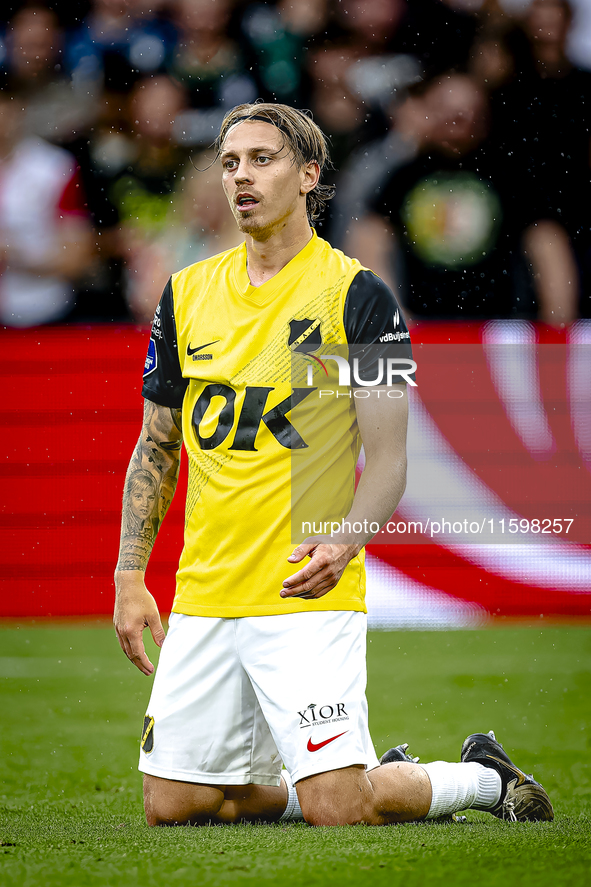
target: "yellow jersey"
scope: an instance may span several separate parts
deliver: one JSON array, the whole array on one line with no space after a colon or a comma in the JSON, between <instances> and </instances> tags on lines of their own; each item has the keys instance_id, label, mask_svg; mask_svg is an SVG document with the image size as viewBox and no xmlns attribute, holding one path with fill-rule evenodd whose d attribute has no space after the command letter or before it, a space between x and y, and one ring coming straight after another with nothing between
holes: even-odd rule
<instances>
[{"instance_id":1,"label":"yellow jersey","mask_svg":"<svg viewBox=\"0 0 591 887\"><path fill-rule=\"evenodd\" d=\"M355 343L408 340L408 333L393 294L378 277L313 233L309 242L279 273L259 287L250 285L245 244L174 273L156 310L144 373L143 396L161 405L182 409L183 437L189 463L184 545L178 571L173 611L189 615L234 617L322 610L364 610L365 580L362 552L349 563L336 587L320 599L280 598L283 580L300 570L308 560L293 565L286 561L298 542L317 531L316 516L335 521L346 514L353 498L355 472L360 446L354 398L321 396L321 391L338 390L337 362L316 359L328 350Z\"/></svg>"}]
</instances>

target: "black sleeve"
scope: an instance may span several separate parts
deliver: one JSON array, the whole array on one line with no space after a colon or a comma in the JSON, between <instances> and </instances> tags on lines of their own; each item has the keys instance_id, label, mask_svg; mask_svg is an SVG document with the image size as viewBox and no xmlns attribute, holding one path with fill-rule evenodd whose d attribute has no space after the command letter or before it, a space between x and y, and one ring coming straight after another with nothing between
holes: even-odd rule
<instances>
[{"instance_id":1,"label":"black sleeve","mask_svg":"<svg viewBox=\"0 0 591 887\"><path fill-rule=\"evenodd\" d=\"M177 344L177 336L171 279L169 279L155 313L144 369L142 395L154 403L180 410L189 380L182 376Z\"/></svg>"},{"instance_id":2,"label":"black sleeve","mask_svg":"<svg viewBox=\"0 0 591 887\"><path fill-rule=\"evenodd\" d=\"M346 296L343 319L349 350L350 360L357 357L360 379L367 380L378 378L378 360L390 358L412 360L412 351L409 331L396 299L390 288L371 271L361 271L354 277ZM357 387L359 383L352 381L353 387ZM409 376L414 380L414 373Z\"/></svg>"}]
</instances>

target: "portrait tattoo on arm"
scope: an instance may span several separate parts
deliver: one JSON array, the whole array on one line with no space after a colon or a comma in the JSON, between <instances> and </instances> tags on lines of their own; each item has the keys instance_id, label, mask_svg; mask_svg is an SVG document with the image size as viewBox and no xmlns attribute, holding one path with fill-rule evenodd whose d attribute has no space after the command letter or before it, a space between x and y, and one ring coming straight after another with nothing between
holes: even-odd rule
<instances>
[{"instance_id":1,"label":"portrait tattoo on arm","mask_svg":"<svg viewBox=\"0 0 591 887\"><path fill-rule=\"evenodd\" d=\"M182 439L181 410L158 405L145 399L143 424L141 434L132 456L126 476L123 500L120 550L117 570L145 570L159 528L173 497L178 477Z\"/></svg>"}]
</instances>

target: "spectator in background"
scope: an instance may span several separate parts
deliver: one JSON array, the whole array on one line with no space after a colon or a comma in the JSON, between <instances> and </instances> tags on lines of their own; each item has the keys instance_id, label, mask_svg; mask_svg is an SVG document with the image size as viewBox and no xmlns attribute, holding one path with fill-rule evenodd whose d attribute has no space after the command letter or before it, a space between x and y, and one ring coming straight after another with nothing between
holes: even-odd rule
<instances>
[{"instance_id":1,"label":"spectator in background","mask_svg":"<svg viewBox=\"0 0 591 887\"><path fill-rule=\"evenodd\" d=\"M185 204L178 185L190 148L209 145L227 108L259 96L313 109L315 118L332 137L334 164L329 183L339 185L326 225L334 242L359 255L407 291L421 262L397 207L387 212L389 229L399 231L398 265L391 271L392 241L383 242L384 223L373 195L401 170L419 170L417 164L440 158L441 170L460 172L453 165L482 163L471 171L489 181L504 209L487 262L508 248L509 308L505 289L495 309L498 316L534 316L561 323L576 315L577 278L581 294L591 293L591 237L586 216L589 179L589 123L586 105L591 73L577 69L566 56L567 32L572 31L570 5L566 0L361 0L91 0L76 8L84 21L65 33L63 21L71 27L77 16L67 4L28 0L5 11L3 79L28 96L18 139L33 133L70 150L78 161L98 247L84 269L67 278L78 303L68 318L92 320L145 317L138 281L158 276L148 271L162 250L167 257L171 241L164 233L172 217L176 243L198 243L195 231L184 239L171 209ZM490 101L488 136L472 134L471 147L448 151L449 141L437 134L446 106L428 108L433 76L451 67L469 72ZM472 290L460 286L453 317L489 311L493 290L485 298L477 281ZM424 258L421 274L444 280L443 268ZM146 93L143 113L137 91L153 74L158 87ZM416 315L438 316L436 303L427 308L415 305ZM580 314L591 317L591 296L582 295ZM182 264L180 248L162 263ZM447 128L466 124L470 102L462 115ZM456 204L439 218L460 218ZM477 266L465 265L465 278L473 277ZM453 262L447 280L460 273ZM366 214L369 202L379 213Z\"/></svg>"},{"instance_id":2,"label":"spectator in background","mask_svg":"<svg viewBox=\"0 0 591 887\"><path fill-rule=\"evenodd\" d=\"M421 67L416 56L407 52L404 39L408 8L406 0L345 0L337 5L333 26L326 36L320 34L311 46L309 65L312 78L311 104L320 124L331 137L332 144L331 155L337 171L342 167L351 153L361 145L384 136L388 130L388 112L393 100L410 84L421 79Z\"/></svg>"},{"instance_id":3,"label":"spectator in background","mask_svg":"<svg viewBox=\"0 0 591 887\"><path fill-rule=\"evenodd\" d=\"M65 145L75 154L80 165L91 217L96 230L97 261L89 268L81 287L73 320L93 321L129 319L130 314L125 297L125 246L119 225L120 209L111 192L112 185L126 173L131 173L140 151L129 116L130 96L138 80L163 69L169 60L176 33L173 24L165 17L166 7L162 2L95 0L80 25L68 34L65 54L73 88L77 93L97 96L94 124ZM160 164L157 157L151 163L153 170Z\"/></svg>"},{"instance_id":4,"label":"spectator in background","mask_svg":"<svg viewBox=\"0 0 591 887\"><path fill-rule=\"evenodd\" d=\"M362 0L346 0L338 9L354 14L355 28L360 28L360 35L351 37L359 43L359 37L372 50L365 55L402 54L417 59L424 76L428 79L452 67L459 68L464 66L479 24L478 11L472 3L461 0L371 0L367 4ZM376 72L378 81L384 74ZM375 25L369 25L373 18Z\"/></svg>"},{"instance_id":5,"label":"spectator in background","mask_svg":"<svg viewBox=\"0 0 591 887\"><path fill-rule=\"evenodd\" d=\"M308 70L311 85L310 98L310 106L315 120L329 139L331 144L331 157L334 168L338 171L351 152L362 141L361 130L365 120L365 113L360 99L354 95L348 81L348 73L356 58L356 54L344 34L334 31L330 38L320 40L317 44L312 46L308 54ZM329 170L326 177L327 184L334 184L334 174Z\"/></svg>"},{"instance_id":6,"label":"spectator in background","mask_svg":"<svg viewBox=\"0 0 591 887\"><path fill-rule=\"evenodd\" d=\"M277 4L250 3L246 8L240 22L240 30L247 47L247 60L256 73L258 92L265 99L278 101L301 107L309 103L309 83L305 60L310 42L320 35L326 34L330 19L328 0L278 0Z\"/></svg>"},{"instance_id":7,"label":"spectator in background","mask_svg":"<svg viewBox=\"0 0 591 887\"><path fill-rule=\"evenodd\" d=\"M0 321L7 326L23 327L58 321L66 318L74 306L77 282L92 260L92 233L74 157L63 149L37 138L21 134L25 113L23 99L6 91L0 91Z\"/></svg>"},{"instance_id":8,"label":"spectator in background","mask_svg":"<svg viewBox=\"0 0 591 887\"><path fill-rule=\"evenodd\" d=\"M383 138L389 132L391 110L404 95L408 87L419 82L425 71L439 71L453 64L464 64L478 23L474 14L453 8L437 0L343 0L337 4L332 27L327 34L319 34L312 43L307 64L311 77L311 106L318 121L331 138L333 163L337 170L345 164L350 154L362 145Z\"/></svg>"},{"instance_id":9,"label":"spectator in background","mask_svg":"<svg viewBox=\"0 0 591 887\"><path fill-rule=\"evenodd\" d=\"M26 117L23 125L25 133L34 134L56 143L67 143L86 129L96 118L97 95L74 87L64 68L64 35L54 11L41 5L22 7L10 20L6 32L6 55L4 65L4 79L11 91L17 92L26 99Z\"/></svg>"},{"instance_id":10,"label":"spectator in background","mask_svg":"<svg viewBox=\"0 0 591 887\"><path fill-rule=\"evenodd\" d=\"M88 321L117 321L130 319L124 296L124 257L119 226L119 211L110 198L110 186L132 165L137 153L129 117L129 94L120 82L112 81L101 91L97 117L93 127L67 145L77 158L86 195L90 217L95 229L96 260L88 270L82 283L73 320Z\"/></svg>"},{"instance_id":11,"label":"spectator in background","mask_svg":"<svg viewBox=\"0 0 591 887\"><path fill-rule=\"evenodd\" d=\"M152 237L136 237L129 258L128 300L135 318L141 321L151 320L167 280L174 273L189 265L239 245L244 238L239 233L220 184L222 172L219 160L213 163L208 155L202 153L186 165L171 200L164 225Z\"/></svg>"},{"instance_id":12,"label":"spectator in background","mask_svg":"<svg viewBox=\"0 0 591 887\"><path fill-rule=\"evenodd\" d=\"M565 49L572 13L568 0L531 0L519 27L505 36L503 55L509 49L513 55L511 70L501 81L497 96L493 124L498 138L503 140L515 164L520 164L528 175L534 179L542 208L547 207L550 214L565 216L561 202L568 199L572 191L571 181L588 178L591 116L588 100L591 90L591 73L575 68L567 57ZM577 186L577 199L581 195Z\"/></svg>"},{"instance_id":13,"label":"spectator in background","mask_svg":"<svg viewBox=\"0 0 591 887\"><path fill-rule=\"evenodd\" d=\"M351 154L344 164L340 175L338 188L330 208L330 242L350 255L352 249L356 249L366 255L372 244L365 241L366 236L372 237L371 225L366 223L362 226L357 224L359 219L365 219L370 210L370 204L377 190L397 169L414 159L428 137L429 129L428 112L424 104L422 87L418 85L403 98L397 97L390 109L391 127L386 135L363 145ZM387 267L381 271L390 276L391 270Z\"/></svg>"},{"instance_id":14,"label":"spectator in background","mask_svg":"<svg viewBox=\"0 0 591 887\"><path fill-rule=\"evenodd\" d=\"M239 44L230 34L232 7L231 0L178 0L176 10L179 36L167 71L186 88L191 108L204 109L218 108L223 117L223 110L253 99L256 95L255 83L245 66L244 55ZM217 130L212 129L206 137L210 143L213 139L213 135Z\"/></svg>"},{"instance_id":15,"label":"spectator in background","mask_svg":"<svg viewBox=\"0 0 591 887\"><path fill-rule=\"evenodd\" d=\"M137 76L145 76L163 70L170 57L176 38L174 26L164 14L166 4L158 0L93 0L91 9L78 29L71 34L67 44L66 63L75 84L92 90L103 87L117 91L129 91Z\"/></svg>"},{"instance_id":16,"label":"spectator in background","mask_svg":"<svg viewBox=\"0 0 591 887\"><path fill-rule=\"evenodd\" d=\"M586 0L570 0L573 8L573 17L567 41L567 51L569 59L576 65L586 70L591 70L591 4Z\"/></svg>"},{"instance_id":17,"label":"spectator in background","mask_svg":"<svg viewBox=\"0 0 591 887\"><path fill-rule=\"evenodd\" d=\"M173 128L176 117L187 104L184 89L175 81L164 74L139 80L132 91L129 103L130 139L128 143L132 158L123 170L105 181L105 190L110 209L110 219L118 224L118 237L121 256L125 262L125 296L131 316L138 321L149 320L153 315L154 306L148 294L142 294L133 279L142 272L137 260L144 254L144 247L160 235L167 225L172 197L187 159L187 152L176 144L173 138Z\"/></svg>"},{"instance_id":18,"label":"spectator in background","mask_svg":"<svg viewBox=\"0 0 591 887\"><path fill-rule=\"evenodd\" d=\"M481 319L493 317L530 317L536 315L536 299L541 318L558 326L575 317L576 273L572 251L556 253L550 271L531 244L539 243L537 207L526 182L508 176L505 162L493 143L486 138L489 124L486 94L471 77L452 73L434 80L424 96L430 126L421 155L401 168L380 186L372 202L373 214L359 224L367 228L362 239L357 235L355 255L379 273L388 263L395 244L400 262L397 277L390 261L389 276L409 312L419 317ZM534 274L527 274L526 252Z\"/></svg>"},{"instance_id":19,"label":"spectator in background","mask_svg":"<svg viewBox=\"0 0 591 887\"><path fill-rule=\"evenodd\" d=\"M401 51L404 44L404 23L408 12L406 0L344 0L338 6L340 22L348 29L347 40L354 60L347 72L347 80L350 88L366 107L366 113L385 112L399 89L419 80L421 76L421 66L416 56Z\"/></svg>"},{"instance_id":20,"label":"spectator in background","mask_svg":"<svg viewBox=\"0 0 591 887\"><path fill-rule=\"evenodd\" d=\"M574 257L582 264L583 281L579 288L579 302L562 319L591 314L591 302L585 277L590 272L587 210L589 185L590 112L587 99L591 92L591 73L575 68L567 58L565 46L571 21L570 5L564 0L534 0L525 8L520 24L498 18L493 27L485 27L473 48L470 69L490 93L492 114L492 137L502 157L508 179L529 182L531 212L537 218L537 225L526 232L526 246L532 262L538 269L537 285L540 304L551 305L562 288L562 303L569 304L561 279L568 267L574 288L580 275ZM546 312L544 318L550 322L553 318Z\"/></svg>"},{"instance_id":21,"label":"spectator in background","mask_svg":"<svg viewBox=\"0 0 591 887\"><path fill-rule=\"evenodd\" d=\"M503 104L503 88L514 79L516 72L516 64L511 44L511 22L507 19L484 27L477 36L471 49L469 61L467 67L468 71L488 94L491 101L491 113L492 127L496 128L495 100L499 100Z\"/></svg>"},{"instance_id":22,"label":"spectator in background","mask_svg":"<svg viewBox=\"0 0 591 887\"><path fill-rule=\"evenodd\" d=\"M35 95L47 85L55 81L61 69L63 36L55 12L40 5L21 8L8 22L6 33L6 55L5 62L11 87L28 96Z\"/></svg>"},{"instance_id":23,"label":"spectator in background","mask_svg":"<svg viewBox=\"0 0 591 887\"><path fill-rule=\"evenodd\" d=\"M80 161L91 215L96 229L99 260L87 277L76 319L95 320L145 319L145 309L133 280L138 273L136 259L140 245L152 242L166 224L171 201L180 173L187 159L187 151L176 143L173 137L174 121L186 107L186 96L182 86L165 74L138 79L130 93L112 91L103 95L100 117L88 138L76 143L75 150ZM144 301L151 304L149 294Z\"/></svg>"},{"instance_id":24,"label":"spectator in background","mask_svg":"<svg viewBox=\"0 0 591 887\"><path fill-rule=\"evenodd\" d=\"M589 231L588 208L590 196L589 181L589 162L591 139L591 73L577 68L568 60L565 47L572 16L571 4L565 0L532 0L526 11L521 27L523 36L522 51L516 58L516 76L503 91L504 113L496 117L497 132L504 135L512 153L510 158L517 174L528 178L532 186L532 198L540 225L528 235L528 251L543 273L539 285L544 288L544 278L554 287L557 267L563 264L572 245L584 264L584 273L588 274ZM575 308L588 317L591 313L591 302L586 281L581 290L585 302ZM547 292L546 301L553 295Z\"/></svg>"}]
</instances>

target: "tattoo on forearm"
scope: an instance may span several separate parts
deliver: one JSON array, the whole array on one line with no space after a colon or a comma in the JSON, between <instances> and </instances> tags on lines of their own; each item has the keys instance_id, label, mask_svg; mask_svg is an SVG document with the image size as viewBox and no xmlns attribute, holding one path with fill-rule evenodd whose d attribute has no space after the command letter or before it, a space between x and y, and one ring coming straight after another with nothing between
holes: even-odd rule
<instances>
[{"instance_id":1,"label":"tattoo on forearm","mask_svg":"<svg viewBox=\"0 0 591 887\"><path fill-rule=\"evenodd\" d=\"M142 431L130 462L126 478L123 500L121 538L118 570L145 570L158 530L172 500L177 482L182 443L181 424L181 410L162 407L146 400Z\"/></svg>"}]
</instances>

